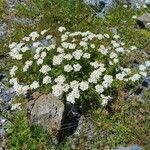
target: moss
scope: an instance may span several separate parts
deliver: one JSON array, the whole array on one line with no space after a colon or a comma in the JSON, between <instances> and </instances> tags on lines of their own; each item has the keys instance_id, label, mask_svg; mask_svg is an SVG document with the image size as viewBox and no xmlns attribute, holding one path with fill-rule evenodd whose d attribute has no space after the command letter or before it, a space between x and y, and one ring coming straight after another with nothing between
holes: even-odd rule
<instances>
[{"instance_id":1,"label":"moss","mask_svg":"<svg viewBox=\"0 0 150 150\"><path fill-rule=\"evenodd\" d=\"M26 116L26 112L22 111L19 111L15 116L15 118L12 118L12 124L8 130L8 139L7 148L10 149L14 150L25 149L37 150L38 148L39 150L46 149L50 149L51 145L51 139L50 135L47 134L42 128L35 126L31 125L28 120Z\"/></svg>"}]
</instances>

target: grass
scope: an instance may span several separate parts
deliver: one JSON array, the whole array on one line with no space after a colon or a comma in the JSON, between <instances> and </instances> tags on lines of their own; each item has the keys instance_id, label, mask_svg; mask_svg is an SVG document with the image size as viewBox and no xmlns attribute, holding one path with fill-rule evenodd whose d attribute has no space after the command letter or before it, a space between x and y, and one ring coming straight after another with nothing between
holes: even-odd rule
<instances>
[{"instance_id":1,"label":"grass","mask_svg":"<svg viewBox=\"0 0 150 150\"><path fill-rule=\"evenodd\" d=\"M17 17L21 17L35 19L41 16L39 21L40 22L32 26L25 25L17 23L13 23L13 32L4 40L0 40L0 56L3 55L2 60L5 65L0 67L0 72L8 72L9 67L11 62L7 56L8 50L8 44L14 41L18 42L21 39L26 36L32 31L40 31L44 29L50 28L51 33L57 36L57 28L60 26L64 26L70 31L78 31L76 30L84 31L89 30L96 33L112 33L112 28L116 28L118 32L126 43L129 45L136 45L139 50L135 53L131 55L127 60L123 60L125 64L129 64L134 61L143 62L143 59L149 59L149 55L143 54L143 50L148 51L150 47L149 42L150 33L148 29L141 29L137 27L136 22L131 16L135 15L139 16L145 12L149 12L149 9L137 10L133 10L129 8L124 8L121 6L119 6L113 10L107 15L105 20L98 18L92 14L93 11L80 0L50 0L52 1L44 0L28 0L25 4L18 5L16 8L15 14ZM142 146L146 150L150 149L149 133L150 127L148 122L150 122L149 113L150 108L149 102L142 103L135 99L131 101L125 101L120 98L111 106L114 113L110 114L105 110L98 109L87 114L87 117L93 121L95 125L95 131L101 133L106 133L104 137L98 136L92 141L88 140L84 135L78 138L77 145L76 149L86 149L86 147L92 149L112 148L119 145L138 144ZM28 121L25 112L19 112L13 120L14 124L11 128L8 138L8 148L14 150L25 149L29 149L33 150L41 147L41 149L52 149L48 147L52 144L51 141L51 137L44 132L41 128L33 127ZM8 22L9 17L6 8L6 4L4 0L0 0L0 20ZM67 140L59 146L55 147L55 149L64 150L71 150L71 141ZM144 93L146 101L150 99L149 91Z\"/></svg>"}]
</instances>

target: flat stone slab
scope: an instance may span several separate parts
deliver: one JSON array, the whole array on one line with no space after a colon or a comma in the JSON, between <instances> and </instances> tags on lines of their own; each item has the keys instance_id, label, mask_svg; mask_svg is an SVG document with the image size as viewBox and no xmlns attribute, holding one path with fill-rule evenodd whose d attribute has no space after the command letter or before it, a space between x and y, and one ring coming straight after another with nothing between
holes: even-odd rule
<instances>
[{"instance_id":1,"label":"flat stone slab","mask_svg":"<svg viewBox=\"0 0 150 150\"><path fill-rule=\"evenodd\" d=\"M140 27L149 28L150 28L150 13L146 13L141 16L137 18L137 22Z\"/></svg>"}]
</instances>

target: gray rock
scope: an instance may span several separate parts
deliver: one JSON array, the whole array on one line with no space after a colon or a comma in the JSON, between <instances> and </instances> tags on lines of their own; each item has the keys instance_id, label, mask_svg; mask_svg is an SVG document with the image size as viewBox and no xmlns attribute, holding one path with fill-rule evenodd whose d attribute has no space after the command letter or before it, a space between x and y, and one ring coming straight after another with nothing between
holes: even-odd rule
<instances>
[{"instance_id":1,"label":"gray rock","mask_svg":"<svg viewBox=\"0 0 150 150\"><path fill-rule=\"evenodd\" d=\"M146 13L141 16L137 18L137 22L140 27L149 28L150 28L150 13Z\"/></svg>"},{"instance_id":2,"label":"gray rock","mask_svg":"<svg viewBox=\"0 0 150 150\"><path fill-rule=\"evenodd\" d=\"M142 150L142 148L137 145L133 145L131 146L125 147L121 146L116 149L113 150Z\"/></svg>"},{"instance_id":3,"label":"gray rock","mask_svg":"<svg viewBox=\"0 0 150 150\"><path fill-rule=\"evenodd\" d=\"M93 122L88 119L88 120L83 116L81 116L79 122L78 127L75 133L73 134L76 135L80 136L80 134L84 133L84 137L85 135L88 139L92 139L94 136L94 126Z\"/></svg>"},{"instance_id":4,"label":"gray rock","mask_svg":"<svg viewBox=\"0 0 150 150\"><path fill-rule=\"evenodd\" d=\"M33 123L43 127L44 128L49 132L53 131L57 131L59 130L61 126L61 122L64 109L64 104L56 97L51 94L46 95L44 94L41 95L41 94L37 92L33 94L33 98L35 98L29 102L27 107L29 111L29 118L31 121Z\"/></svg>"},{"instance_id":5,"label":"gray rock","mask_svg":"<svg viewBox=\"0 0 150 150\"><path fill-rule=\"evenodd\" d=\"M145 0L146 5L150 5L150 0Z\"/></svg>"},{"instance_id":6,"label":"gray rock","mask_svg":"<svg viewBox=\"0 0 150 150\"><path fill-rule=\"evenodd\" d=\"M6 0L6 2L8 6L9 9L11 9L15 7L15 6L24 2L26 0Z\"/></svg>"},{"instance_id":7,"label":"gray rock","mask_svg":"<svg viewBox=\"0 0 150 150\"><path fill-rule=\"evenodd\" d=\"M132 8L140 8L147 4L147 6L150 2L150 0L144 0L146 1L140 0L84 0L85 3L90 6L95 10L97 16L103 18L104 18L106 13L112 8L113 8L117 5L121 3L124 4L131 5Z\"/></svg>"},{"instance_id":8,"label":"gray rock","mask_svg":"<svg viewBox=\"0 0 150 150\"><path fill-rule=\"evenodd\" d=\"M0 22L0 39L2 39L6 36L7 32L7 27L6 23Z\"/></svg>"},{"instance_id":9,"label":"gray rock","mask_svg":"<svg viewBox=\"0 0 150 150\"><path fill-rule=\"evenodd\" d=\"M3 137L6 133L6 131L2 128L0 128L0 137Z\"/></svg>"}]
</instances>

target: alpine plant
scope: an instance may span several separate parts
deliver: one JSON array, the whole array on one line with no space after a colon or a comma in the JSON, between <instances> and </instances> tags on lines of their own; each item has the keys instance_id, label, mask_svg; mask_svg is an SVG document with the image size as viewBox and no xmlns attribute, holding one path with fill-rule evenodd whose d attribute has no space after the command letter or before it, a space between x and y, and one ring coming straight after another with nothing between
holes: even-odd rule
<instances>
[{"instance_id":1,"label":"alpine plant","mask_svg":"<svg viewBox=\"0 0 150 150\"><path fill-rule=\"evenodd\" d=\"M10 50L9 55L13 60L14 64L10 70L10 78L9 82L12 84L14 89L18 95L22 94L24 95L30 90L34 90L46 88L50 92L56 96L69 102L74 103L81 101L86 101L86 99L90 99L95 100L91 96L91 92L97 95L98 99L101 100L101 105L106 106L113 96L111 91L116 88L118 84L138 83L140 79L147 76L147 72L150 66L150 61L147 61L143 64L139 65L138 69L128 68L123 67L122 62L122 58L127 57L137 49L136 46L133 46L126 48L125 43L122 42L119 35L99 34L95 34L89 31L83 32L68 32L65 27L59 27L58 32L57 38L49 34L49 30L44 30L39 33L35 31L29 34L29 36L25 37L18 43L14 42L9 45Z\"/></svg>"}]
</instances>

